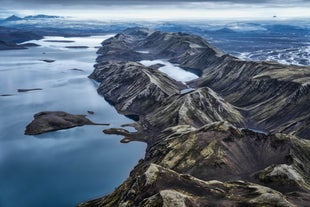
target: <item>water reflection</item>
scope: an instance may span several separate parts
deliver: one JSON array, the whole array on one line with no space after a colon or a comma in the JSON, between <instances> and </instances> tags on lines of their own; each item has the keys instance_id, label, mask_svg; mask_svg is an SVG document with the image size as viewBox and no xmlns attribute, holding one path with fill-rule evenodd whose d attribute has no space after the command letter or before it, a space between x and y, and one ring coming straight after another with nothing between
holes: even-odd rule
<instances>
[{"instance_id":1,"label":"water reflection","mask_svg":"<svg viewBox=\"0 0 310 207\"><path fill-rule=\"evenodd\" d=\"M94 46L98 46L102 40L111 36L100 36L102 37L69 38L75 42L67 44L88 45L88 49L63 49L64 43L37 41L34 42L43 46L26 50L10 51L0 51L0 57L7 61L0 61L0 94L11 93L15 96L0 96L0 206L25 207L62 207L73 206L80 202L103 195L110 192L128 176L130 171L140 158L144 155L145 147L144 143L135 143L123 144L119 143L120 137L102 134L103 126L86 126L44 134L39 136L24 136L24 128L31 121L34 114L40 111L49 110L61 110L75 114L87 114L87 110L94 111L94 115L87 115L93 122L110 123L112 127L118 127L122 124L131 123L131 120L116 113L115 109L97 94L95 84L86 77L92 71L96 56ZM17 89L24 88L41 88L44 90L18 93ZM57 60L52 63L46 63L39 60L43 58ZM78 68L84 71L74 71L73 68ZM69 39L59 37L50 39ZM57 45L51 48L49 44Z\"/></svg>"}]
</instances>

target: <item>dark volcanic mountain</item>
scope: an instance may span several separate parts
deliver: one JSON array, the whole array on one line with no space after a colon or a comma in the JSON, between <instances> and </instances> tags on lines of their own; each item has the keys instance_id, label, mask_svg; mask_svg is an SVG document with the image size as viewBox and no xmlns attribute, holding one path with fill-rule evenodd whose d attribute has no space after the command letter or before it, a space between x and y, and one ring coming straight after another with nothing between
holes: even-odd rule
<instances>
[{"instance_id":1,"label":"dark volcanic mountain","mask_svg":"<svg viewBox=\"0 0 310 207\"><path fill-rule=\"evenodd\" d=\"M181 33L173 33L154 31L138 28L131 28L103 42L102 46L98 52L97 62L114 61L136 61L154 59L169 59L170 62L178 64L182 68L196 73L201 77L190 82L189 85L196 88L201 87L209 87L230 103L236 106L246 119L247 127L259 129L263 131L283 131L306 138L310 137L310 130L309 125L301 124L309 122L309 116L310 99L309 94L310 68L291 65L285 65L273 62L266 62L244 61L230 55L226 55L218 49L213 47L202 38L198 36ZM144 53L138 51L148 51Z\"/></svg>"},{"instance_id":2,"label":"dark volcanic mountain","mask_svg":"<svg viewBox=\"0 0 310 207\"><path fill-rule=\"evenodd\" d=\"M180 91L186 87L183 83L178 82L159 71L135 62L105 62L95 65L96 69L89 77L102 83L98 87L98 92L103 95L108 102L115 106L118 111L123 114L139 117L138 120L142 120L141 124L152 128L157 131L162 130L170 126L174 126L180 124L191 124L197 128L207 123L226 120L239 126L243 126L244 119L240 112L233 106L224 100L209 88L199 88L191 92L184 94L180 94Z\"/></svg>"},{"instance_id":3,"label":"dark volcanic mountain","mask_svg":"<svg viewBox=\"0 0 310 207\"><path fill-rule=\"evenodd\" d=\"M305 138L310 138L310 124L301 124L309 119L310 95L309 87L310 73L310 68L290 65L283 65L272 62L249 62L230 57L226 57L218 64L212 64L205 68L202 75L199 79L193 81L189 84L196 87L201 87L206 86L210 87L222 95L229 102L239 107L247 117L248 121L248 126L261 129L265 131L281 131L286 130L286 133L290 133Z\"/></svg>"},{"instance_id":4,"label":"dark volcanic mountain","mask_svg":"<svg viewBox=\"0 0 310 207\"><path fill-rule=\"evenodd\" d=\"M197 36L181 33L168 33L138 28L131 28L103 42L98 52L97 64L90 78L100 82L98 92L121 113L134 118L137 132L131 133L123 129L111 129L104 132L126 135L126 142L135 140L144 141L148 144L145 158L139 162L126 181L111 194L101 198L81 204L80 206L215 206L310 206L310 140L309 113L309 96L310 68L284 65L276 63L244 61L224 53ZM182 89L189 87L160 72L157 66L146 67L137 60L167 59L183 68L194 72L201 77L188 83L194 90L182 94ZM263 134L258 129L268 132Z\"/></svg>"},{"instance_id":5,"label":"dark volcanic mountain","mask_svg":"<svg viewBox=\"0 0 310 207\"><path fill-rule=\"evenodd\" d=\"M127 180L111 194L101 199L94 200L80 205L81 206L162 206L252 206L258 207L263 206L285 206L289 207L298 206L308 206L310 201L309 186L309 171L306 166L310 164L310 142L283 135L265 135L247 130L241 130L225 123L214 123L198 129L187 126L178 126L167 129L158 135L162 140L148 149L145 159L136 166Z\"/></svg>"}]
</instances>

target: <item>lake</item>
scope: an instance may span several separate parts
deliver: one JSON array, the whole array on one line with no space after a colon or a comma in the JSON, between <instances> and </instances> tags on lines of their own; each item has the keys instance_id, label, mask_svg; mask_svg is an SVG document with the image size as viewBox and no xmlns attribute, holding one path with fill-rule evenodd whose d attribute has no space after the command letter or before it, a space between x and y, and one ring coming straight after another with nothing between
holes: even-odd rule
<instances>
[{"instance_id":1,"label":"lake","mask_svg":"<svg viewBox=\"0 0 310 207\"><path fill-rule=\"evenodd\" d=\"M60 110L75 114L87 114L87 111L93 111L94 115L86 116L92 121L102 123L110 123L113 128L133 121L119 114L101 97L96 92L97 83L86 77L92 72L95 61L97 48L103 40L112 35L73 38L51 37L36 41L30 41L42 46L22 50L0 51L0 95L9 95L0 97L0 207L66 207L75 206L81 202L101 196L111 192L128 177L130 171L144 155L146 147L144 143L135 142L124 144L119 143L120 136L103 134L102 130L109 127L97 126L87 126L47 133L42 135L34 136L24 136L25 126L32 121L34 114L43 111L51 111ZM41 90L18 93L17 89L30 89L32 88L43 88ZM52 60L47 63L43 60Z\"/></svg>"}]
</instances>

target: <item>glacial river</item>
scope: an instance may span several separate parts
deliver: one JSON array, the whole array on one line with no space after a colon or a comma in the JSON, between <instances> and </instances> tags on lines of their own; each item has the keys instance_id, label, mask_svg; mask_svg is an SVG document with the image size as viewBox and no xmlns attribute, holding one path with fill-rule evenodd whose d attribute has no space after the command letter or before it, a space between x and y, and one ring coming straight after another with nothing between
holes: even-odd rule
<instances>
[{"instance_id":1,"label":"glacial river","mask_svg":"<svg viewBox=\"0 0 310 207\"><path fill-rule=\"evenodd\" d=\"M0 207L69 207L74 206L83 201L101 196L110 192L125 180L139 159L143 158L146 146L145 144L136 142L125 144L119 143L120 137L111 135L103 135L102 130L107 127L99 126L86 126L44 134L37 136L24 136L25 126L30 123L35 113L42 111L62 110L74 114L87 114L87 111L93 111L95 115L88 115L88 118L95 122L112 124L108 127L119 127L119 125L133 122L120 114L101 97L96 92L96 83L86 78L92 71L96 56L96 47L109 35L77 38L50 37L37 41L31 41L42 46L22 50L0 51L0 96L0 108ZM22 93L17 91L17 89L41 88L42 90L31 91ZM65 48L68 46L88 46L83 48ZM42 60L56 60L53 62L46 62ZM59 42L64 40L68 42Z\"/></svg>"}]
</instances>

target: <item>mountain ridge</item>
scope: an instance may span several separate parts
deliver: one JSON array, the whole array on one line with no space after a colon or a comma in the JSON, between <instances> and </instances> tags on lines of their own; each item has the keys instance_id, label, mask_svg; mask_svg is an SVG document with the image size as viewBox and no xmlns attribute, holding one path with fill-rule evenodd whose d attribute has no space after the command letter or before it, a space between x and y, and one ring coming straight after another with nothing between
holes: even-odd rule
<instances>
[{"instance_id":1,"label":"mountain ridge","mask_svg":"<svg viewBox=\"0 0 310 207\"><path fill-rule=\"evenodd\" d=\"M143 141L147 143L146 155L131 172L127 180L110 194L100 198L80 204L81 207L106 206L226 206L308 206L310 202L310 171L307 167L310 163L310 148L309 133L308 80L310 82L309 67L289 66L271 62L244 61L224 53L210 45L200 37L181 33L169 33L147 30L143 28L132 28L103 42L99 50L94 72L89 77L99 82L98 92L122 114L135 116L135 123L129 124L138 130L132 133L121 129L104 130L108 134L125 135L124 142ZM139 60L165 58L177 64L184 69L198 71L200 77L189 82L187 86L162 73L157 67L147 67L138 62ZM189 86L194 89L182 95L181 90ZM142 50L148 53L138 53ZM256 129L267 131L263 133Z\"/></svg>"},{"instance_id":2,"label":"mountain ridge","mask_svg":"<svg viewBox=\"0 0 310 207\"><path fill-rule=\"evenodd\" d=\"M288 120L278 117L277 119L277 113L282 114L285 108L291 108L291 115L290 120L297 119L307 116L307 110L304 110L309 107L310 99L308 93L300 93L305 87L310 80L310 72L309 67L303 66L285 65L273 62L259 61L245 61L224 53L217 48L213 47L202 38L195 35L147 30L144 28L131 28L103 42L102 48L98 49L98 56L97 61L102 62L111 60L118 61L137 61L149 59L151 60L164 58L184 69L195 73L200 76L198 79L193 80L188 83L192 88L203 87L209 87L217 93L221 95L225 100L239 108L245 117L251 128L257 128L267 131L275 131L282 126L288 124ZM309 137L310 133L310 129L308 125L303 131ZM291 102L290 101L298 94L299 101ZM295 133L298 137L300 129L296 129ZM140 50L146 51L149 53L139 53ZM271 121L269 117L273 117Z\"/></svg>"},{"instance_id":3,"label":"mountain ridge","mask_svg":"<svg viewBox=\"0 0 310 207\"><path fill-rule=\"evenodd\" d=\"M41 14L37 14L39 15L30 15L22 17L20 17L16 15L12 15L8 17L1 21L17 21L31 19L49 19L62 18L61 16L49 15Z\"/></svg>"}]
</instances>

